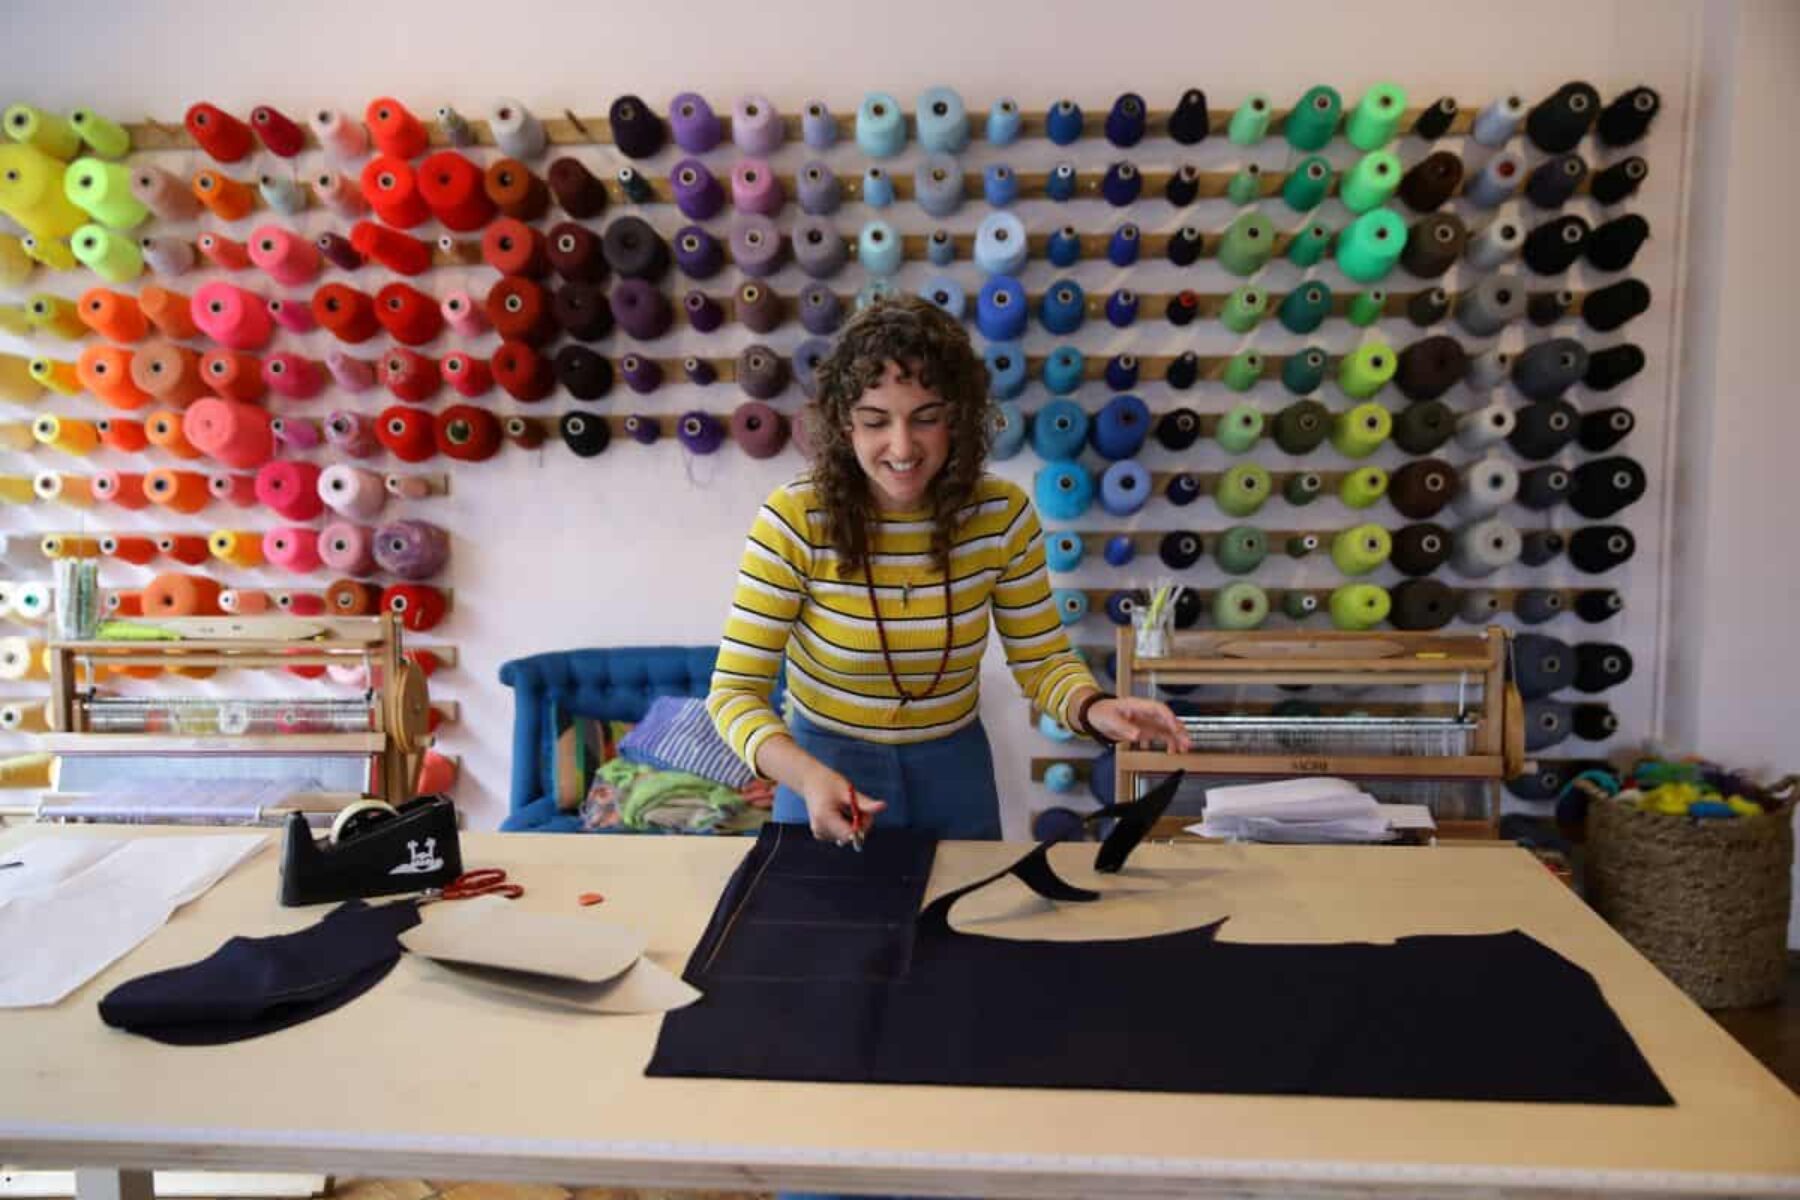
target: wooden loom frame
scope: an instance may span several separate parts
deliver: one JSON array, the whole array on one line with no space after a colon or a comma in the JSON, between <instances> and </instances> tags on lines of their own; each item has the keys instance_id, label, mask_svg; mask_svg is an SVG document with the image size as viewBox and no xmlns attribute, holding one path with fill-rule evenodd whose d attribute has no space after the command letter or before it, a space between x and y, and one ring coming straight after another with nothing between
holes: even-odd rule
<instances>
[{"instance_id":1,"label":"wooden loom frame","mask_svg":"<svg viewBox=\"0 0 1800 1200\"><path fill-rule=\"evenodd\" d=\"M324 629L318 637L300 640L253 636L172 641L55 641L48 644L52 690L49 709L50 732L41 736L44 750L60 755L125 754L313 754L378 757L380 797L395 806L411 799L423 758L433 739L427 732L431 704L423 671L404 658L402 626L396 613L376 616L304 619ZM366 732L229 735L217 734L99 733L87 728L79 690L97 685L100 669L129 667L255 669L343 665L361 662L370 669L372 728ZM280 811L333 812L364 795L346 792L302 792ZM229 620L252 635L259 625L292 618L246 616Z\"/></svg>"},{"instance_id":2,"label":"wooden loom frame","mask_svg":"<svg viewBox=\"0 0 1800 1200\"><path fill-rule=\"evenodd\" d=\"M1115 796L1121 801L1136 800L1140 776L1184 770L1194 774L1244 776L1344 775L1349 777L1486 781L1489 785L1488 820L1439 821L1439 832L1449 837L1497 837L1497 785L1525 769L1523 706L1516 689L1505 679L1511 641L1505 628L1490 625L1474 636L1431 633L1263 630L1174 632L1168 656L1139 656L1133 627L1122 625L1117 631L1116 685L1120 696L1133 695L1140 675L1154 673L1158 681L1178 685L1311 684L1412 685L1480 683L1474 753L1464 755L1185 753L1121 745L1115 755Z\"/></svg>"}]
</instances>

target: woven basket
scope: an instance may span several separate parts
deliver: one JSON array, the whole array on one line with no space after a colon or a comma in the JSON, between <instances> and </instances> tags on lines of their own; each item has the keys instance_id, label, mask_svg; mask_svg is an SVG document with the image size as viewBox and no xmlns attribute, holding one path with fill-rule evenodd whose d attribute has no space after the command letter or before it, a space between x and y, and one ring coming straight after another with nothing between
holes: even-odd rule
<instances>
[{"instance_id":1,"label":"woven basket","mask_svg":"<svg viewBox=\"0 0 1800 1200\"><path fill-rule=\"evenodd\" d=\"M1787 934L1792 886L1794 800L1791 796L1777 809L1756 818L1697 820L1640 810L1635 804L1598 800L1588 810L1587 899L1613 927L1703 1008L1732 1008L1772 1002L1781 995L1787 968Z\"/></svg>"}]
</instances>

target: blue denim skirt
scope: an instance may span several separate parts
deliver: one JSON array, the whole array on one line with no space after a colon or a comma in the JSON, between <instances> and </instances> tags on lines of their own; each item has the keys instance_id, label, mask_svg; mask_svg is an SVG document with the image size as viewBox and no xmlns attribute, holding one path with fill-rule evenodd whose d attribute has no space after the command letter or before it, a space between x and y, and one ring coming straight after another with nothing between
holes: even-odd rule
<instances>
[{"instance_id":1,"label":"blue denim skirt","mask_svg":"<svg viewBox=\"0 0 1800 1200\"><path fill-rule=\"evenodd\" d=\"M875 817L874 829L904 827L928 830L945 839L996 840L1001 837L1000 813L991 747L980 719L951 735L928 741L890 745L826 731L795 712L787 724L798 746L847 778L859 793L886 802L887 807ZM776 790L772 812L776 821L805 824L810 820L802 797L784 785Z\"/></svg>"}]
</instances>

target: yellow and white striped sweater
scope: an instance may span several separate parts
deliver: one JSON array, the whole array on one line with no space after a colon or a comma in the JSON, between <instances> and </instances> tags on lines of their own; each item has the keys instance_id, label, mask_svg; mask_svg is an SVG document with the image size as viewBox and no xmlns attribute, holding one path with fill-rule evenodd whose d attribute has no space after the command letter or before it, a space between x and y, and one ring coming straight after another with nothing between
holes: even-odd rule
<instances>
[{"instance_id":1,"label":"yellow and white striped sweater","mask_svg":"<svg viewBox=\"0 0 1800 1200\"><path fill-rule=\"evenodd\" d=\"M759 513L748 537L707 703L721 736L752 767L761 742L785 728L769 702L785 654L787 691L799 713L821 728L884 743L918 742L946 736L973 722L978 714L980 666L992 617L1011 670L1027 698L1065 722L1067 701L1095 680L1072 650L1052 602L1040 523L1025 491L1003 478L983 476L956 535L950 555L952 646L943 677L929 695L919 695L933 680L944 648L944 579L929 554L933 525L927 512L884 514L871 530L870 573L844 577L825 531L823 505L806 477L775 490ZM895 671L910 700L904 702L887 673L866 584L872 582Z\"/></svg>"}]
</instances>

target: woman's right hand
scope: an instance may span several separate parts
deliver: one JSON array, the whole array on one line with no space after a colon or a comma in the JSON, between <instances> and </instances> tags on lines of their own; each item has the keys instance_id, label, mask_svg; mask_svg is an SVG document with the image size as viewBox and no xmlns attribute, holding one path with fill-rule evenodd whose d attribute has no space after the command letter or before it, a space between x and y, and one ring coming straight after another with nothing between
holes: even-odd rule
<instances>
[{"instance_id":1,"label":"woman's right hand","mask_svg":"<svg viewBox=\"0 0 1800 1200\"><path fill-rule=\"evenodd\" d=\"M851 812L853 803L860 816L859 828L867 831L874 815L886 807L885 802L874 799L855 791L849 780L839 773L821 765L817 770L809 773L799 790L808 810L810 827L815 838L845 845L852 836Z\"/></svg>"}]
</instances>

